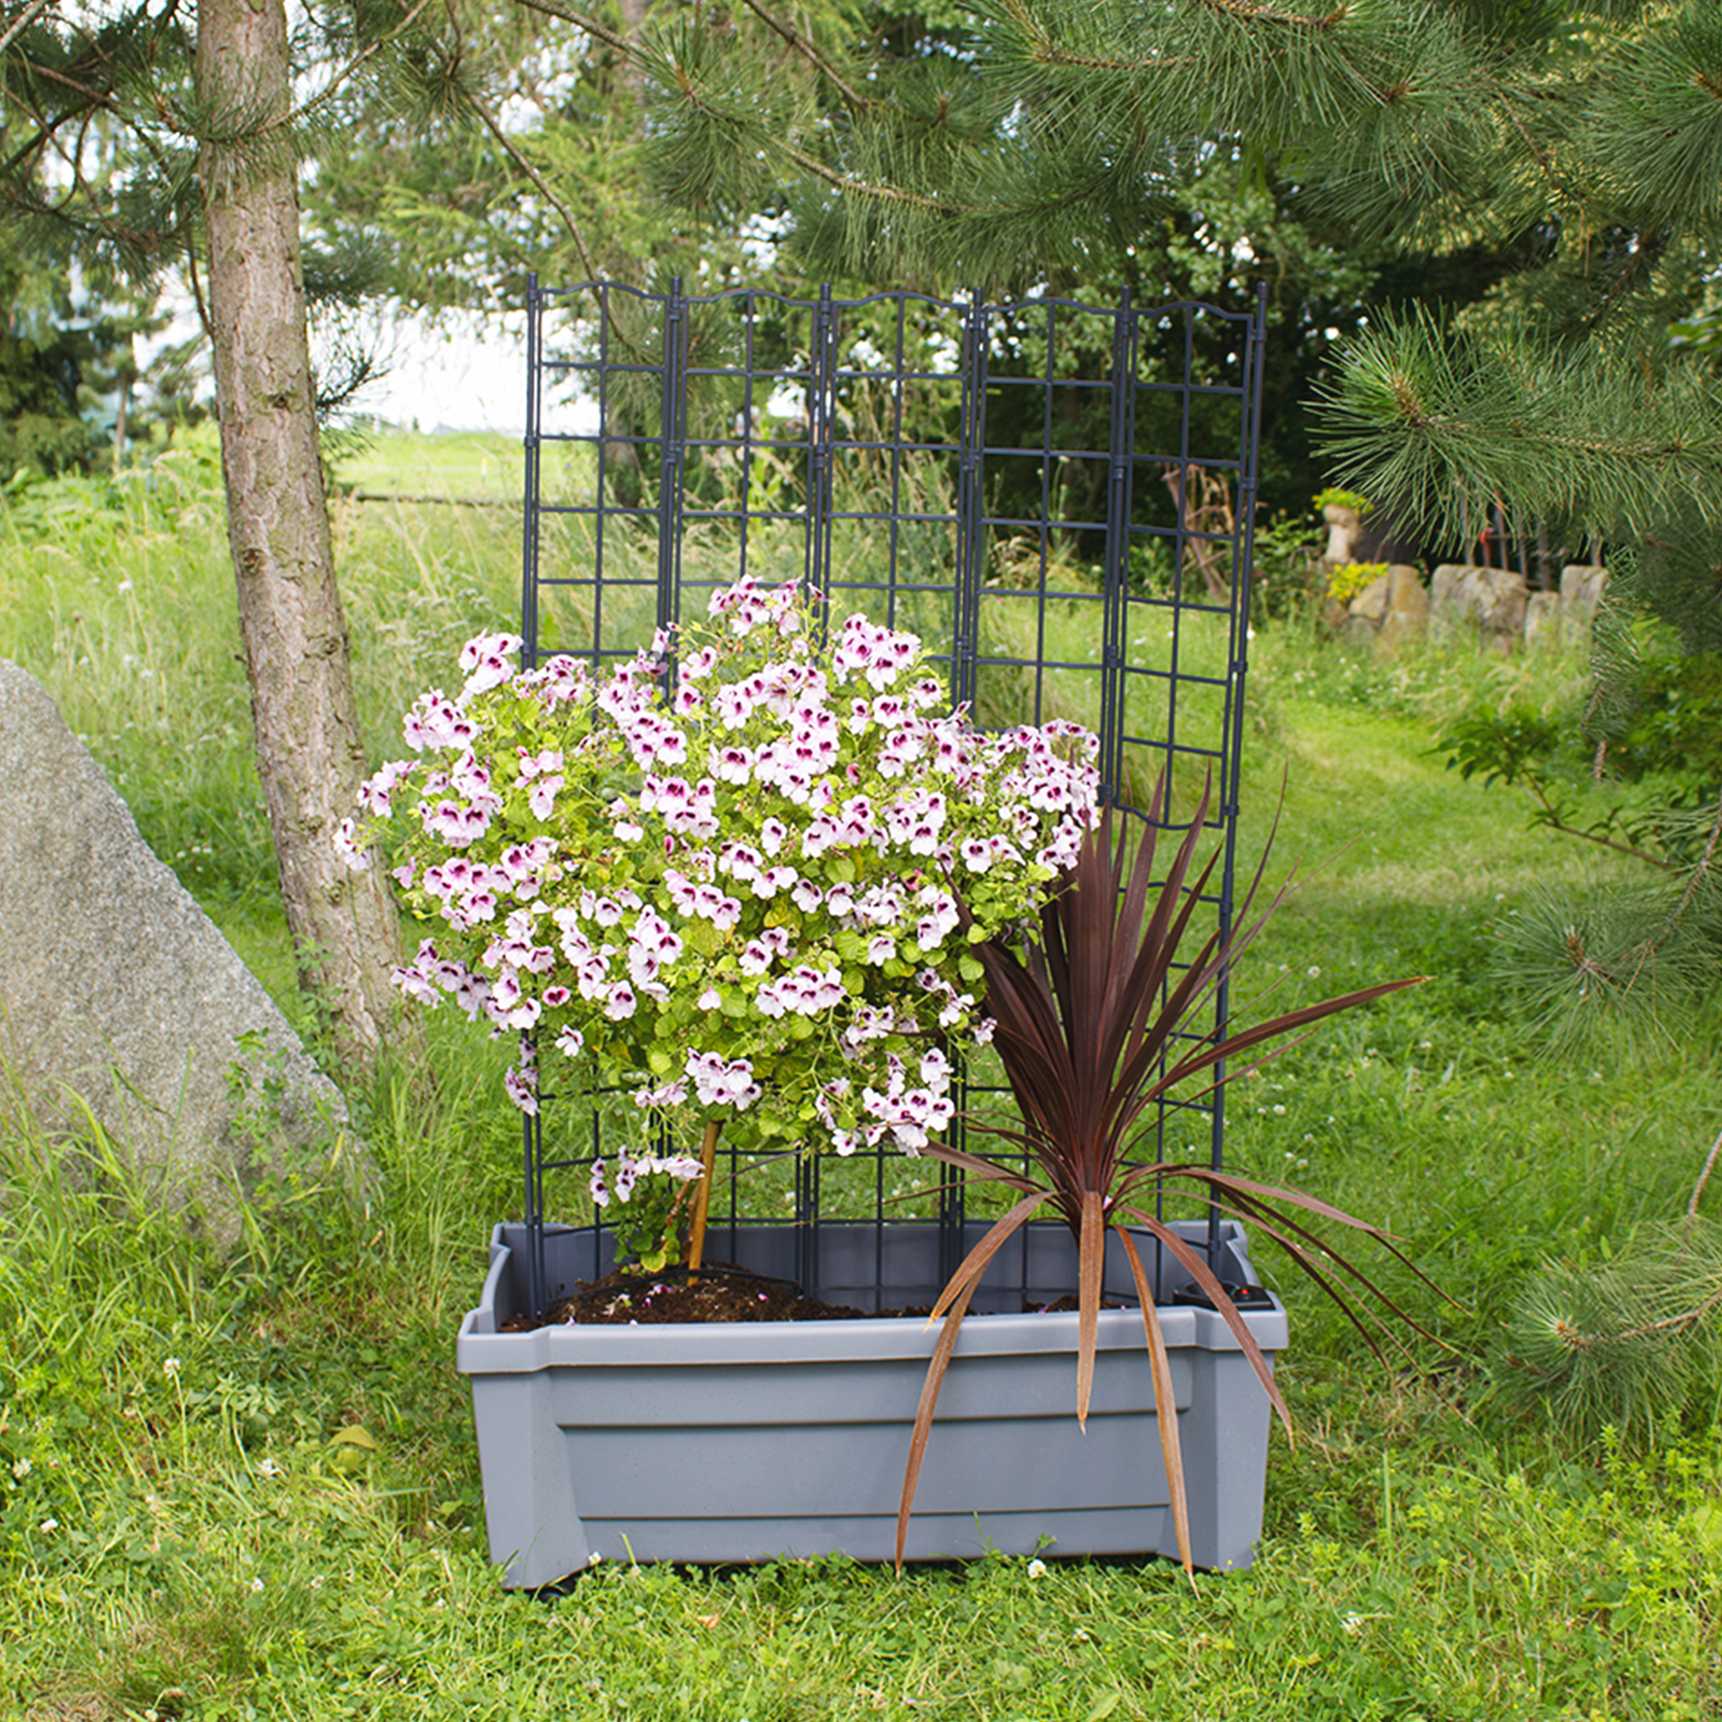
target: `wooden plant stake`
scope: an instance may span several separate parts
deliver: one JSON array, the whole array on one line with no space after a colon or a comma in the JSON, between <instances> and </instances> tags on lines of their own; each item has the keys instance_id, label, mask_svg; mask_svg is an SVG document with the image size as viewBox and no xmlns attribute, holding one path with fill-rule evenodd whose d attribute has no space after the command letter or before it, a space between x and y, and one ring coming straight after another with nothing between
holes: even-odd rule
<instances>
[{"instance_id":1,"label":"wooden plant stake","mask_svg":"<svg viewBox=\"0 0 1722 1722\"><path fill-rule=\"evenodd\" d=\"M695 1200L690 1231L688 1262L688 1284L698 1284L698 1275L703 1259L709 1201L720 1122L713 1117L706 1123L701 1152L702 1174Z\"/></svg>"}]
</instances>

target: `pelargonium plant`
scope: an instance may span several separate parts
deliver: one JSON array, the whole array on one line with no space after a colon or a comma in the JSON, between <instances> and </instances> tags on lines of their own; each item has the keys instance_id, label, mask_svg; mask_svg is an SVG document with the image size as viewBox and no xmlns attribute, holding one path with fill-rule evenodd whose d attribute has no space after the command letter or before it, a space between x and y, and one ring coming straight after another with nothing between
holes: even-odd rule
<instances>
[{"instance_id":1,"label":"pelargonium plant","mask_svg":"<svg viewBox=\"0 0 1722 1722\"><path fill-rule=\"evenodd\" d=\"M590 1175L590 1191L595 1207L604 1210L615 1238L618 1259L655 1272L680 1260L682 1211L692 1188L706 1170L700 1158L684 1155L632 1155L624 1150L617 1157L612 1178L603 1159L594 1160Z\"/></svg>"},{"instance_id":2,"label":"pelargonium plant","mask_svg":"<svg viewBox=\"0 0 1722 1722\"><path fill-rule=\"evenodd\" d=\"M404 718L411 757L384 765L360 790L362 814L337 839L355 867L380 850L411 915L435 929L394 978L406 995L429 1007L451 996L470 1018L522 1037L506 1090L523 1112L536 1112L543 1060L559 1060L577 1086L623 1088L650 1121L686 1142L689 1125L718 1122L787 1147L822 1132L840 1155L886 1143L914 1155L951 1120L951 1052L964 1038L985 1044L994 1026L976 1007L982 966L971 948L1032 925L1098 817L1097 738L1066 721L984 735L951 700L917 636L853 615L836 626L800 588L745 579L712 595L708 619L656 635L649 650L601 675L569 656L517 670L513 635L479 635L461 652L462 690L425 693Z\"/></svg>"}]
</instances>

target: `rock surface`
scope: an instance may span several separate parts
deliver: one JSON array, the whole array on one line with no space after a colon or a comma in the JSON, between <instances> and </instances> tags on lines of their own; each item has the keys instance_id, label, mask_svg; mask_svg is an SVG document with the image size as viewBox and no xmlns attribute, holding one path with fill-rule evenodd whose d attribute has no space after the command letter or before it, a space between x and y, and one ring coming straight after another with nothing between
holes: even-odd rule
<instances>
[{"instance_id":1,"label":"rock surface","mask_svg":"<svg viewBox=\"0 0 1722 1722\"><path fill-rule=\"evenodd\" d=\"M1388 613L1427 618L1429 610L1429 597L1417 568L1407 564L1396 564L1389 567L1387 576L1388 586Z\"/></svg>"},{"instance_id":2,"label":"rock surface","mask_svg":"<svg viewBox=\"0 0 1722 1722\"><path fill-rule=\"evenodd\" d=\"M44 1124L59 1129L80 1121L80 1099L115 1142L149 1173L164 1199L194 1204L215 1236L230 1241L236 1229L235 1187L258 1171L259 1154L276 1169L325 1157L331 1148L358 1174L363 1154L345 1139L346 1112L338 1090L315 1068L288 1022L224 937L140 836L131 814L39 683L17 666L0 659L0 1050L11 1086Z\"/></svg>"},{"instance_id":3,"label":"rock surface","mask_svg":"<svg viewBox=\"0 0 1722 1722\"><path fill-rule=\"evenodd\" d=\"M1354 645L1370 645L1380 656L1392 656L1405 643L1428 634L1438 640L1469 637L1489 649L1505 653L1522 645L1539 647L1586 642L1609 584L1606 567L1574 564L1563 569L1559 592L1530 592L1521 573L1488 567L1450 564L1437 567L1427 589L1416 566L1396 563L1347 602L1328 599L1322 609L1322 621L1335 636Z\"/></svg>"},{"instance_id":4,"label":"rock surface","mask_svg":"<svg viewBox=\"0 0 1722 1722\"><path fill-rule=\"evenodd\" d=\"M1405 642L1422 637L1428 627L1429 597L1417 568L1407 564L1394 564L1343 606L1329 605L1323 616L1340 637L1352 643L1372 646L1381 655L1393 655Z\"/></svg>"},{"instance_id":5,"label":"rock surface","mask_svg":"<svg viewBox=\"0 0 1722 1722\"><path fill-rule=\"evenodd\" d=\"M1389 580L1386 574L1369 583L1352 600L1348 608L1351 616L1360 617L1372 623L1379 623L1388 612L1389 602Z\"/></svg>"},{"instance_id":6,"label":"rock surface","mask_svg":"<svg viewBox=\"0 0 1722 1722\"><path fill-rule=\"evenodd\" d=\"M1448 564L1436 568L1430 586L1430 627L1435 636L1449 638L1467 629L1474 631L1486 647L1503 652L1512 650L1523 638L1528 592L1523 576L1511 570Z\"/></svg>"},{"instance_id":7,"label":"rock surface","mask_svg":"<svg viewBox=\"0 0 1722 1722\"><path fill-rule=\"evenodd\" d=\"M1563 622L1569 633L1582 638L1586 638L1609 585L1609 571L1605 566L1574 564L1563 567L1560 583L1560 594Z\"/></svg>"},{"instance_id":8,"label":"rock surface","mask_svg":"<svg viewBox=\"0 0 1722 1722\"><path fill-rule=\"evenodd\" d=\"M1524 626L1524 640L1527 648L1559 644L1562 638L1563 604L1559 594L1552 592L1537 592L1530 595L1527 602Z\"/></svg>"}]
</instances>

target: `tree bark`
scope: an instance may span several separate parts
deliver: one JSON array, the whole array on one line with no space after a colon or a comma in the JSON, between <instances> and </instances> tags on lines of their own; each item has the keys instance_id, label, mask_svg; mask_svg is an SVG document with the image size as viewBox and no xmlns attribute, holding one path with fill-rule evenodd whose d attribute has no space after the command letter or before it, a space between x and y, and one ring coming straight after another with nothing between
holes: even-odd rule
<instances>
[{"instance_id":1,"label":"tree bark","mask_svg":"<svg viewBox=\"0 0 1722 1722\"><path fill-rule=\"evenodd\" d=\"M337 824L352 811L364 768L318 443L301 263L297 163L286 121L292 102L284 0L200 0L195 85L217 140L203 144L199 167L207 237L211 325L230 544L252 703L255 751L277 853L281 889L303 986L325 1017L342 1060L368 1064L394 1007L386 974L398 957L398 927L378 872L348 872L332 846Z\"/></svg>"}]
</instances>

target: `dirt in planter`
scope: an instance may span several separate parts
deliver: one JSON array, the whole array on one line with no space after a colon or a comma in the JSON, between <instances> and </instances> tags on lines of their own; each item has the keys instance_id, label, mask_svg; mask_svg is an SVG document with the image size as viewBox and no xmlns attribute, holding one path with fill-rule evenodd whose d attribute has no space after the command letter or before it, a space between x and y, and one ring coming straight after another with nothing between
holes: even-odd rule
<instances>
[{"instance_id":1,"label":"dirt in planter","mask_svg":"<svg viewBox=\"0 0 1722 1722\"><path fill-rule=\"evenodd\" d=\"M928 1317L929 1305L897 1307L872 1311L810 1298L791 1282L752 1273L729 1264L708 1262L692 1285L684 1269L668 1269L654 1276L634 1270L615 1270L594 1281L580 1282L576 1294L551 1308L547 1324L619 1325L696 1322L755 1322ZM1077 1298L1068 1295L1049 1304L1023 1304L1025 1314L1076 1311ZM502 1332L531 1331L536 1325L522 1313L503 1323ZM1101 1307L1114 1310L1125 1306L1108 1300Z\"/></svg>"},{"instance_id":2,"label":"dirt in planter","mask_svg":"<svg viewBox=\"0 0 1722 1722\"><path fill-rule=\"evenodd\" d=\"M620 1325L662 1323L857 1319L872 1316L927 1316L927 1307L869 1311L810 1298L791 1282L757 1275L725 1263L706 1263L694 1284L683 1269L667 1270L654 1276L634 1270L615 1270L592 1282L581 1282L575 1294L551 1309L548 1325L567 1323ZM529 1317L519 1314L504 1324L504 1331L528 1331L534 1326Z\"/></svg>"},{"instance_id":3,"label":"dirt in planter","mask_svg":"<svg viewBox=\"0 0 1722 1722\"><path fill-rule=\"evenodd\" d=\"M861 1317L866 1312L809 1298L791 1282L755 1275L723 1263L709 1263L691 1285L685 1272L652 1276L633 1271L614 1271L593 1282L583 1282L574 1297L552 1311L551 1320L609 1324L680 1322L813 1320Z\"/></svg>"},{"instance_id":4,"label":"dirt in planter","mask_svg":"<svg viewBox=\"0 0 1722 1722\"><path fill-rule=\"evenodd\" d=\"M1070 1294L1043 1305L1024 1304L1024 1313L1071 1313L1078 1312L1080 1308L1080 1300L1076 1295ZM1099 1307L1104 1310L1112 1310L1131 1307L1114 1301L1103 1300Z\"/></svg>"}]
</instances>

